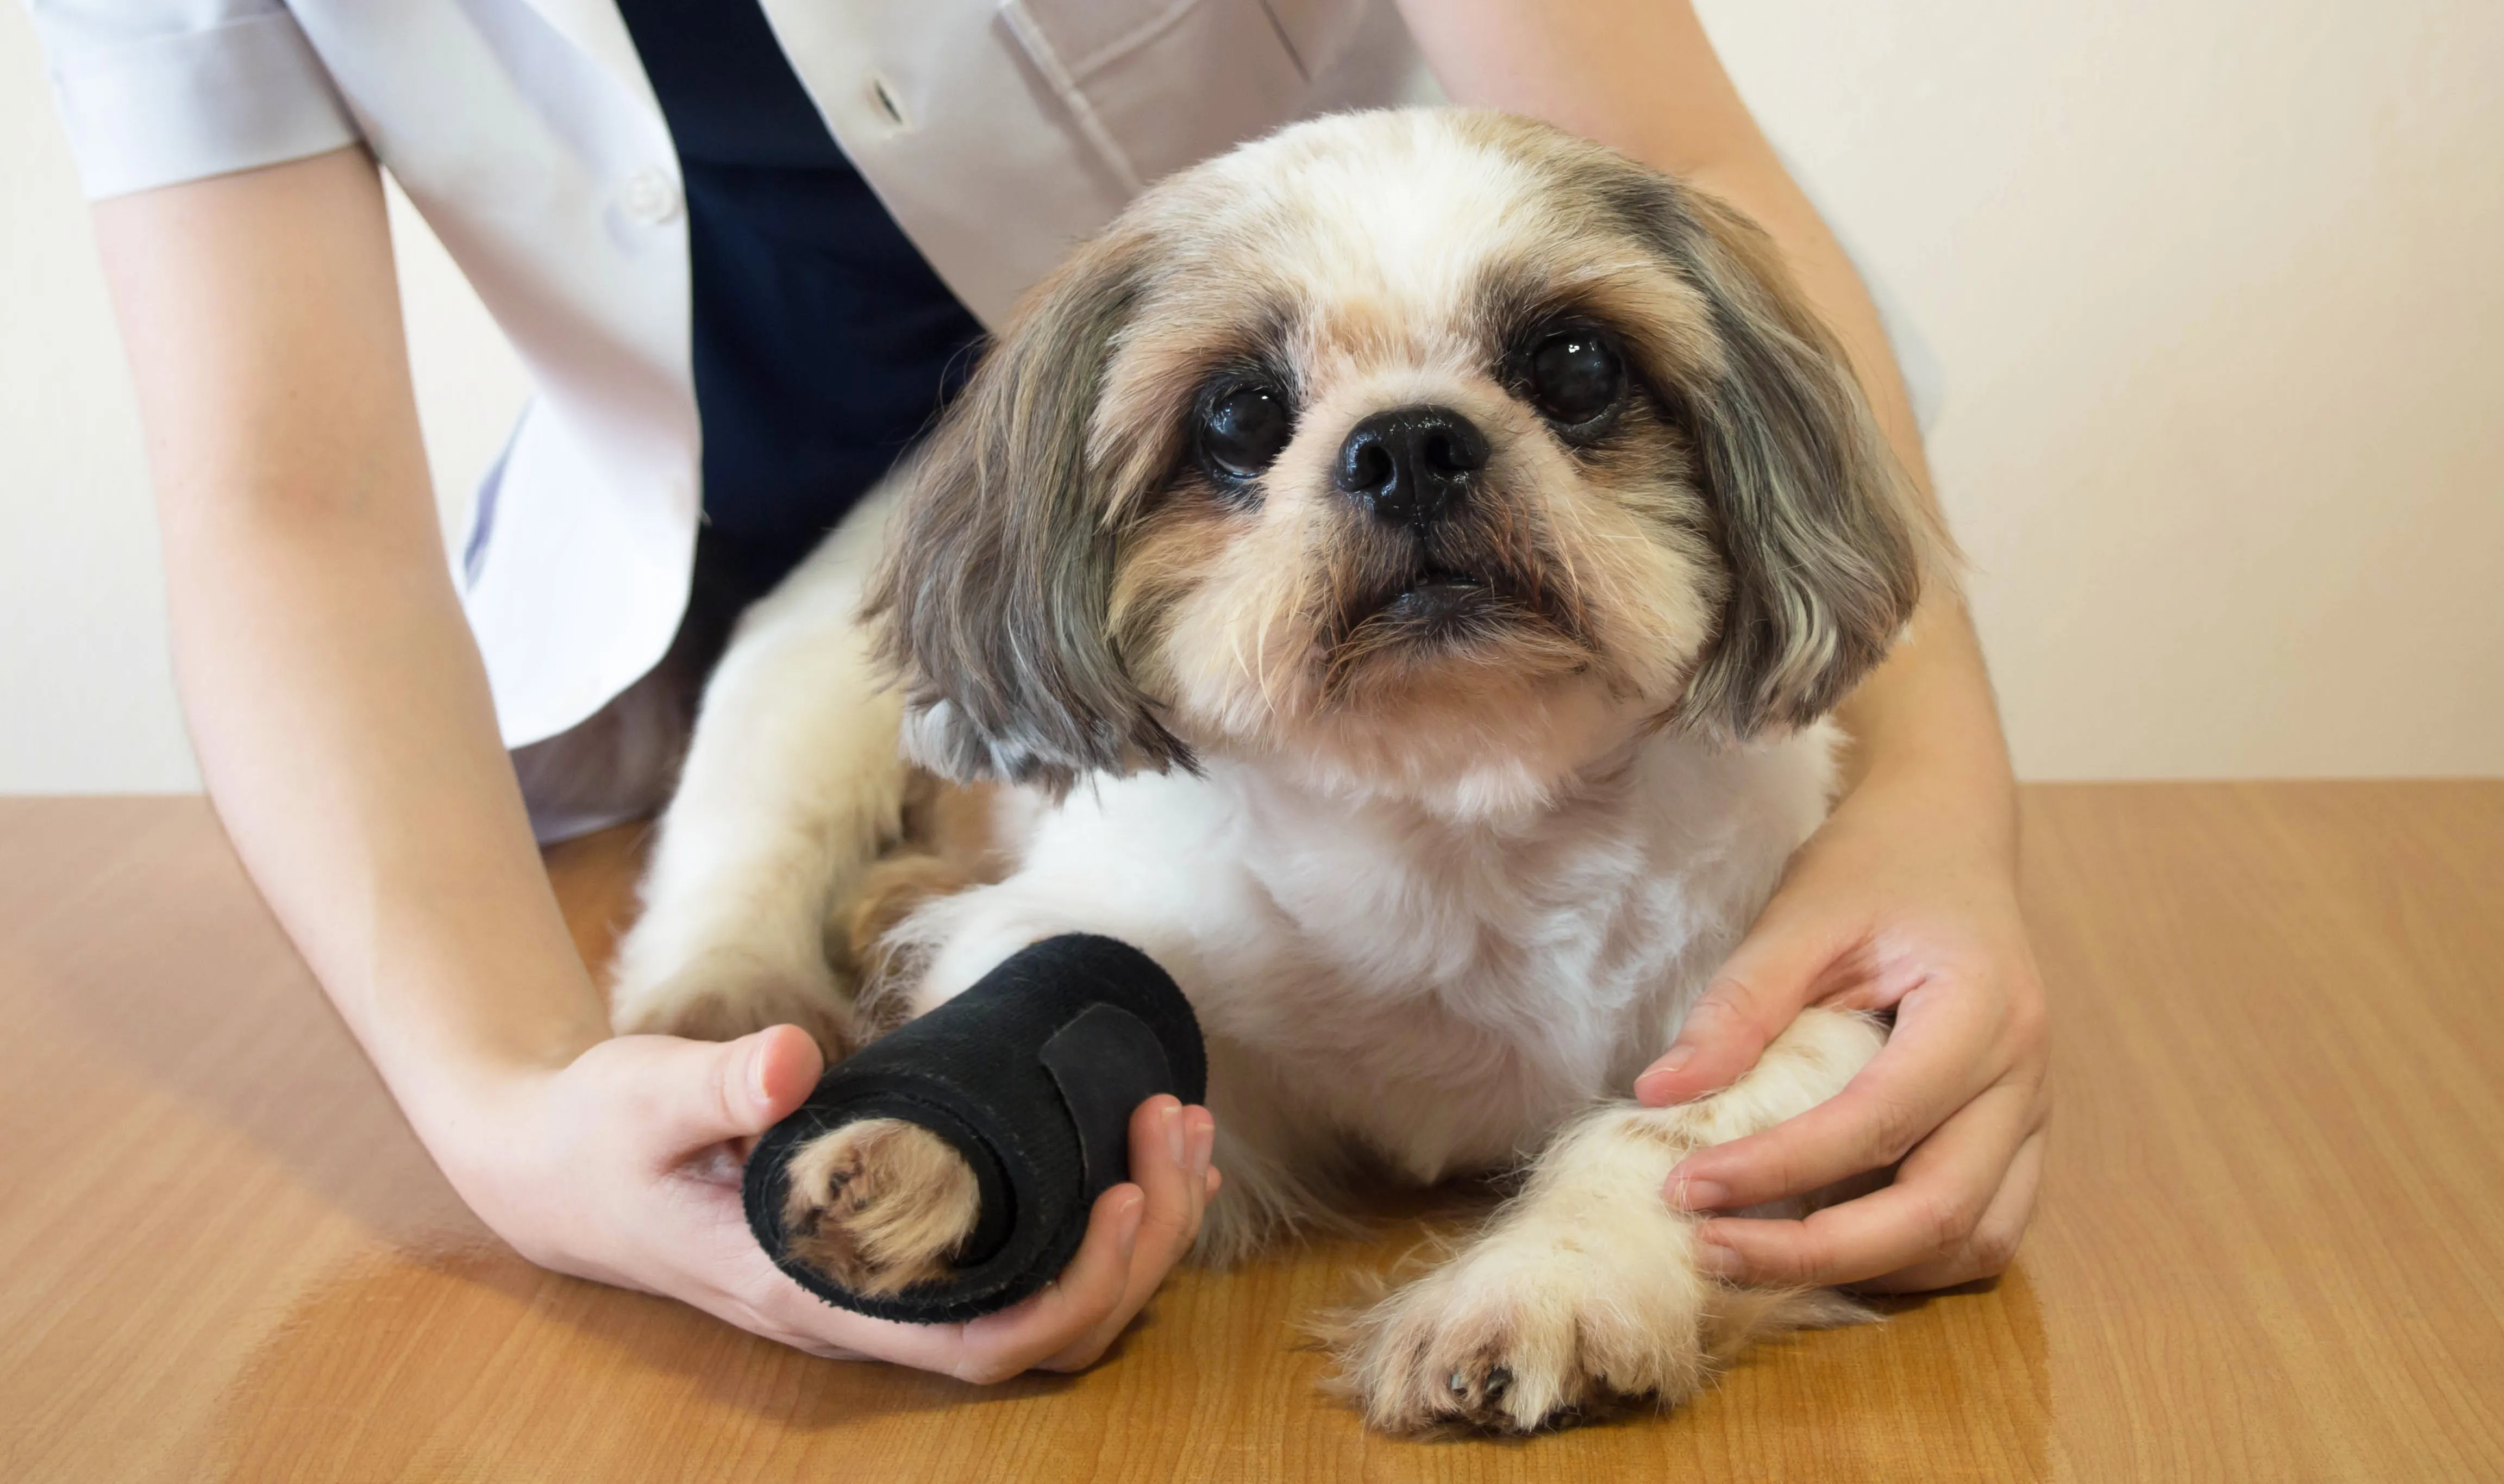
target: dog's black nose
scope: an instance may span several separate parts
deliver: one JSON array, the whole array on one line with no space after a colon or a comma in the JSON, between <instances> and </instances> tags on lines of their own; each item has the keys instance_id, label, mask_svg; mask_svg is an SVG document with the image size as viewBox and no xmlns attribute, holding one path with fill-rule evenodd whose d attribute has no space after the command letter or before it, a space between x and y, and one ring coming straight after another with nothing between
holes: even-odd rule
<instances>
[{"instance_id":1,"label":"dog's black nose","mask_svg":"<svg viewBox=\"0 0 2504 1484\"><path fill-rule=\"evenodd\" d=\"M1486 438L1465 416L1448 408L1425 405L1394 409L1368 417L1352 431L1343 444L1335 475L1339 488L1378 519L1395 524L1418 526L1446 520L1458 513L1490 455Z\"/></svg>"}]
</instances>

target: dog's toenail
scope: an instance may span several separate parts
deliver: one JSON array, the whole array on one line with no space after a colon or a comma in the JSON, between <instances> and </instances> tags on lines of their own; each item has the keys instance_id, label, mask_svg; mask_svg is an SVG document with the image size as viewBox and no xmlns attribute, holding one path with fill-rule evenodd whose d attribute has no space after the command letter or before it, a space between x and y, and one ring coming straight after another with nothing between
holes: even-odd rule
<instances>
[{"instance_id":1,"label":"dog's toenail","mask_svg":"<svg viewBox=\"0 0 2504 1484\"><path fill-rule=\"evenodd\" d=\"M1453 1396L1466 1398L1470 1391L1470 1382L1465 1370L1455 1369L1447 1380L1447 1388Z\"/></svg>"},{"instance_id":2,"label":"dog's toenail","mask_svg":"<svg viewBox=\"0 0 2504 1484\"><path fill-rule=\"evenodd\" d=\"M1485 1384L1485 1398L1490 1402L1501 1400L1508 1391L1513 1379L1513 1374L1509 1368L1499 1366L1490 1371Z\"/></svg>"}]
</instances>

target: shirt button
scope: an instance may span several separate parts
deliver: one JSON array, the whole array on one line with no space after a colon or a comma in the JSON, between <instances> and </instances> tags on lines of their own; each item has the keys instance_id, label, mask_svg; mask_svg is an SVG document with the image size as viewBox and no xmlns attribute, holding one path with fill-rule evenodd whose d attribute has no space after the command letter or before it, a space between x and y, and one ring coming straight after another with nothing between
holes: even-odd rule
<instances>
[{"instance_id":1,"label":"shirt button","mask_svg":"<svg viewBox=\"0 0 2504 1484\"><path fill-rule=\"evenodd\" d=\"M667 175L655 168L645 168L635 173L625 183L621 197L621 207L629 217L644 224L657 225L673 219L679 209L680 199L677 187Z\"/></svg>"}]
</instances>

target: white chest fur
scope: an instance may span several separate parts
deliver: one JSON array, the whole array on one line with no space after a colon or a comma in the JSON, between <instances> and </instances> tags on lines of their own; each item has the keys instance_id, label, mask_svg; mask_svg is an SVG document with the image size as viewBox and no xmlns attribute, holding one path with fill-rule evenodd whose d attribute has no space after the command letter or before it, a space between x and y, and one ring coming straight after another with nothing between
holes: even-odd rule
<instances>
[{"instance_id":1,"label":"white chest fur","mask_svg":"<svg viewBox=\"0 0 2504 1484\"><path fill-rule=\"evenodd\" d=\"M1249 765L1212 760L1205 777L1151 776L1101 782L1034 817L1021 867L1007 881L932 905L908 929L934 950L923 1007L948 999L1018 946L1058 931L1097 930L1139 945L1173 972L1200 1014L1219 1071L1258 1084L1259 1117L1300 1144L1349 1138L1420 1181L1510 1162L1593 1098L1628 1092L1634 1073L1668 1045L1684 1013L1773 887L1785 859L1824 815L1831 778L1831 734L1824 728L1736 751L1662 735L1561 802L1513 819L1455 823L1402 802L1331 797Z\"/></svg>"}]
</instances>

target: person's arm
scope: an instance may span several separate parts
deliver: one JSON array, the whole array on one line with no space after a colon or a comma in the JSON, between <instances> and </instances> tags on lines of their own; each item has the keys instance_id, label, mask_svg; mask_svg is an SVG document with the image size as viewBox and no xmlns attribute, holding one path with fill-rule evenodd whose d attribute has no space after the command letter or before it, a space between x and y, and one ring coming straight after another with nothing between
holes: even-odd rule
<instances>
[{"instance_id":1,"label":"person's arm","mask_svg":"<svg viewBox=\"0 0 2504 1484\"><path fill-rule=\"evenodd\" d=\"M1921 1289L1995 1274L2006 1264L2033 1211L2048 1114L2045 1001L2017 907L2014 783L1978 643L1952 579L1931 582L1905 639L1840 710L1855 746L1846 793L1669 1049L1636 1084L1639 1097L1655 1105L1687 1099L1727 1085L1808 1002L1894 1010L1897 1025L1885 1053L1835 1100L1768 1133L1698 1153L1674 1171L1669 1197L1697 1209L1729 1209L1798 1192L1903 1159L1891 1188L1796 1222L1717 1219L1704 1226L1730 1274L1755 1280ZM1754 122L1686 0L1401 0L1413 35L1453 99L1535 117L1618 149L1734 205L1768 230L1805 292L1843 343L1882 429L1924 501L1932 501L1920 435L1875 307L1843 252Z\"/></svg>"},{"instance_id":2,"label":"person's arm","mask_svg":"<svg viewBox=\"0 0 2504 1484\"><path fill-rule=\"evenodd\" d=\"M1161 1098L1132 1122L1135 1184L1101 1198L1084 1248L1059 1285L1020 1308L966 1326L887 1326L824 1306L776 1271L748 1234L719 1149L767 1128L804 1098L821 1068L814 1042L787 1025L724 1045L609 1034L601 996L570 943L542 870L439 540L410 385L382 191L370 157L356 150L103 201L93 215L135 382L156 488L177 671L194 743L218 811L255 880L445 1173L480 1217L532 1260L561 1270L679 1297L756 1332L820 1353L874 1355L977 1379L1091 1363L1135 1312L1195 1234L1207 1190L1208 1115Z\"/></svg>"}]
</instances>

